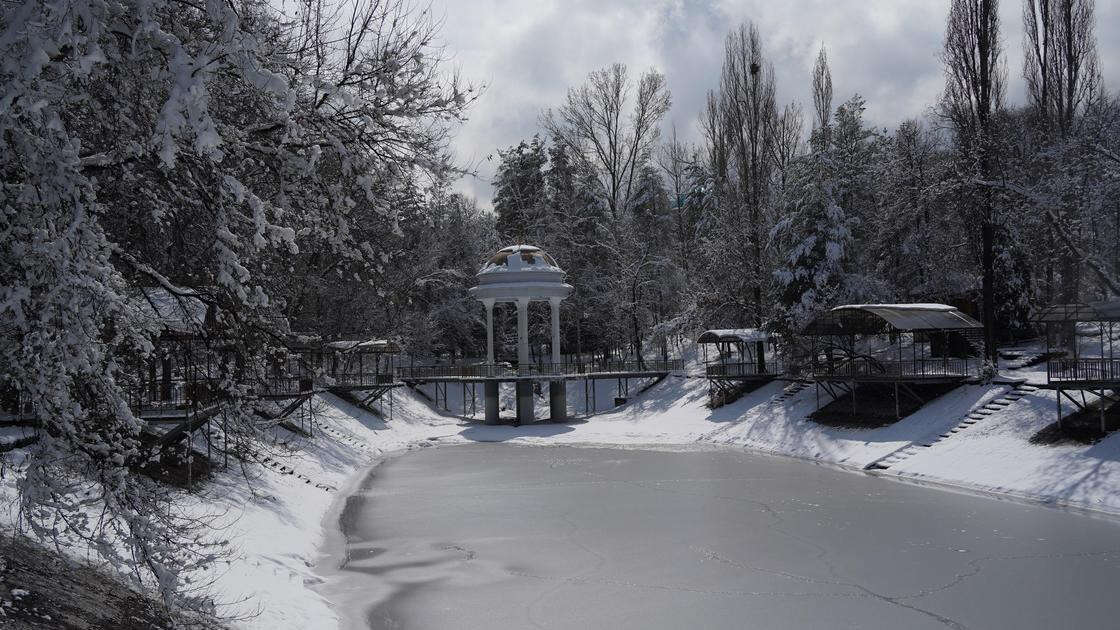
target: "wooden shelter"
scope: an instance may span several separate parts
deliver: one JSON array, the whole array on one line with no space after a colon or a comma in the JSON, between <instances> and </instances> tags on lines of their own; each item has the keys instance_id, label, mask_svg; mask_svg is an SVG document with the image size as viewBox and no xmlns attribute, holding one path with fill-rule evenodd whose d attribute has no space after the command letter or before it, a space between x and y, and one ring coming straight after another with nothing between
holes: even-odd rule
<instances>
[{"instance_id":1,"label":"wooden shelter","mask_svg":"<svg viewBox=\"0 0 1120 630\"><path fill-rule=\"evenodd\" d=\"M705 366L705 375L709 382L709 396L711 406L715 407L731 401L750 388L772 380L783 371L773 355L767 356L766 348L771 342L771 336L768 332L753 328L707 330L696 339L702 350Z\"/></svg>"},{"instance_id":2,"label":"wooden shelter","mask_svg":"<svg viewBox=\"0 0 1120 630\"><path fill-rule=\"evenodd\" d=\"M919 404L926 402L911 386L921 384L951 384L980 375L983 363L982 324L954 307L942 304L864 304L839 306L816 317L803 329L802 334L812 339L809 369L819 391L823 387L835 400L845 394L851 395L853 414L858 410L855 391L859 383L893 388L896 419L899 415L899 392L916 399Z\"/></svg>"},{"instance_id":3,"label":"wooden shelter","mask_svg":"<svg viewBox=\"0 0 1120 630\"><path fill-rule=\"evenodd\" d=\"M232 370L238 369L229 345L212 332L216 322L214 308L192 290L174 292L163 287L139 287L133 294L133 303L140 315L141 324L156 332L153 352L147 358L138 358L133 381L128 388L129 405L134 414L151 425L171 425L160 437L163 444L173 444L205 424L219 412L221 394L217 383Z\"/></svg>"},{"instance_id":4,"label":"wooden shelter","mask_svg":"<svg viewBox=\"0 0 1120 630\"><path fill-rule=\"evenodd\" d=\"M1065 398L1083 411L1089 408L1089 403L1085 396L1087 391L1097 397L1101 432L1107 432L1105 413L1106 407L1118 400L1115 392L1120 391L1120 359L1116 359L1112 340L1114 325L1120 321L1120 300L1086 304L1058 304L1047 307L1034 314L1031 320L1045 328L1047 356L1051 357L1047 362L1047 385L1056 390L1056 408L1059 427L1062 421L1061 400ZM1085 350L1096 350L1098 354L1086 356L1078 342L1078 330L1094 323L1099 337L1097 347ZM1061 329L1073 329L1072 355L1056 356L1052 349L1052 340ZM1081 392L1077 398L1070 392Z\"/></svg>"},{"instance_id":5,"label":"wooden shelter","mask_svg":"<svg viewBox=\"0 0 1120 630\"><path fill-rule=\"evenodd\" d=\"M362 389L371 388L393 382L396 360L401 352L400 346L393 341L382 339L368 339L364 340L340 340L324 343L324 350L326 362L324 373L334 381L334 387L345 387L351 389Z\"/></svg>"},{"instance_id":6,"label":"wooden shelter","mask_svg":"<svg viewBox=\"0 0 1120 630\"><path fill-rule=\"evenodd\" d=\"M282 366L277 369L277 392L289 390L308 397L316 391L329 391L375 413L381 412L372 406L389 393L391 410L391 390L401 384L396 380L397 360L402 350L396 342L383 339L343 339L326 341L316 338L303 337L288 344L288 355Z\"/></svg>"},{"instance_id":7,"label":"wooden shelter","mask_svg":"<svg viewBox=\"0 0 1120 630\"><path fill-rule=\"evenodd\" d=\"M141 377L137 386L130 390L130 405L135 413L158 409L171 409L202 402L209 397L207 391L219 368L211 353L206 332L213 324L213 311L199 298L191 293L175 294L161 287L140 287L134 300L144 322L158 333L151 356L135 371Z\"/></svg>"}]
</instances>

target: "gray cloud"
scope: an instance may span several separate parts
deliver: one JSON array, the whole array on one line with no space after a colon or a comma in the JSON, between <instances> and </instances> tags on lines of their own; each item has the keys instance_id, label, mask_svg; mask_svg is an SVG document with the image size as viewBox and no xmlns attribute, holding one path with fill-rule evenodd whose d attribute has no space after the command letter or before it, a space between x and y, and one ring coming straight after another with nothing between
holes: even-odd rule
<instances>
[{"instance_id":1,"label":"gray cloud","mask_svg":"<svg viewBox=\"0 0 1120 630\"><path fill-rule=\"evenodd\" d=\"M433 10L444 15L443 40L465 78L487 84L487 90L470 113L470 120L457 132L454 149L459 161L477 166L479 178L465 178L455 187L489 207L497 151L537 132L539 112L561 102L569 86L580 84L589 72L615 62L626 63L634 74L652 66L665 73L673 96L673 108L664 128L675 125L681 138L695 142L699 137L697 119L707 92L717 84L726 32L745 20L756 22L775 70L780 101L809 103L810 71L821 43L828 48L838 103L857 92L867 99L867 118L875 124L891 128L903 119L924 115L942 92L943 78L939 57L949 0L746 0L704 2L697 0L436 0ZM1003 0L1001 13L1009 102L1023 101L1021 1ZM1098 4L1098 41L1106 85L1115 90L1120 74L1120 2Z\"/></svg>"}]
</instances>

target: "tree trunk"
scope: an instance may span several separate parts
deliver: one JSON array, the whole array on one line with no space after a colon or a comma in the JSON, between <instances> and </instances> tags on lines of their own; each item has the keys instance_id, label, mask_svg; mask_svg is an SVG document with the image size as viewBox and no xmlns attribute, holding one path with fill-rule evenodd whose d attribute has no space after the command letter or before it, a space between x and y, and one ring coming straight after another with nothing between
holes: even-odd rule
<instances>
[{"instance_id":1,"label":"tree trunk","mask_svg":"<svg viewBox=\"0 0 1120 630\"><path fill-rule=\"evenodd\" d=\"M982 235L982 312L984 327L985 357L995 362L996 358L995 334L994 263L994 228L990 219L985 218L981 229ZM990 207L985 211L990 217ZM985 204L991 205L986 199Z\"/></svg>"}]
</instances>

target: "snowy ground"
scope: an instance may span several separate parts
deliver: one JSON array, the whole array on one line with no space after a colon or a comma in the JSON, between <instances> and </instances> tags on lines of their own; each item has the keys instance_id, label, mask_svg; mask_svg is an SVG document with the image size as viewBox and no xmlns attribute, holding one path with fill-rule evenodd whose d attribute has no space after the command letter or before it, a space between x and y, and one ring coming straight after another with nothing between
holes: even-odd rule
<instances>
[{"instance_id":1,"label":"snowy ground","mask_svg":"<svg viewBox=\"0 0 1120 630\"><path fill-rule=\"evenodd\" d=\"M291 473L257 464L249 465L251 484L233 470L219 475L209 486L209 508L228 512L240 556L219 574L213 589L225 603L222 612L246 616L240 628L335 628L336 618L328 602L312 588L322 579L314 572L331 522L331 509L382 455L434 445L476 442L506 442L526 444L643 446L663 448L702 448L705 444L741 447L861 469L915 444L929 443L959 424L968 414L1010 391L1011 384L964 385L891 426L871 429L847 429L821 426L806 419L817 403L812 385L780 400L786 382L773 382L718 410L707 409L707 381L674 374L641 395L632 386L630 402L623 407L569 423L520 426L486 426L460 419L461 394L449 391L450 413L434 409L431 403L405 387L395 391L392 423L327 394L316 402L316 433L312 439L287 437L301 443L295 454L281 462ZM927 448L918 448L880 474L1120 514L1120 434L1115 433L1093 446L1035 446L1027 440L1054 419L1054 393L1039 389ZM1044 367L1018 371L1004 370L1004 376L1045 380ZM613 399L615 382L601 381L600 408ZM581 381L568 391L582 397ZM582 398L571 406L579 414Z\"/></svg>"},{"instance_id":2,"label":"snowy ground","mask_svg":"<svg viewBox=\"0 0 1120 630\"><path fill-rule=\"evenodd\" d=\"M1030 436L1056 420L1054 391L1039 390L995 413L951 439L944 440L892 467L892 471L903 476L952 484L1039 501L1098 510L1120 514L1120 433L1115 432L1094 445L1034 445L1027 443ZM1066 415L1074 411L1073 405L1066 402L1062 405Z\"/></svg>"},{"instance_id":3,"label":"snowy ground","mask_svg":"<svg viewBox=\"0 0 1120 630\"><path fill-rule=\"evenodd\" d=\"M324 493L283 474L261 477L273 499L248 502L240 526L244 528L244 558L217 585L231 599L246 598L263 612L240 625L249 629L333 627L335 616L328 603L310 587L319 581L313 567L330 521L324 519L333 502L380 453L438 444L505 442L525 444L620 445L693 448L707 444L731 445L861 469L909 445L928 441L960 423L965 416L1011 389L1009 385L966 385L938 399L893 426L870 429L847 429L821 426L805 419L816 405L816 393L811 386L784 400L777 400L786 384L775 381L718 410L707 409L707 384L704 379L672 376L621 408L569 424L543 424L517 427L479 425L437 411L426 401L406 389L396 390L392 424L330 396L324 397L320 421L338 433L320 435L292 465L298 472L341 488L341 493ZM1054 419L1054 394L1039 390L880 473L1051 502L1120 513L1120 435L1115 434L1093 446L1034 446L1028 438ZM368 445L364 450L338 439L339 434ZM231 497L245 498L231 488Z\"/></svg>"}]
</instances>

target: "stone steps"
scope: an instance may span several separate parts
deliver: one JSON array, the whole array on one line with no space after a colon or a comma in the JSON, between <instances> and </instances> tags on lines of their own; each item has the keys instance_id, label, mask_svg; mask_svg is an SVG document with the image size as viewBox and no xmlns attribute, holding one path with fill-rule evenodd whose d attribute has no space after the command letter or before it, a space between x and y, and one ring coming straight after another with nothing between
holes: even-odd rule
<instances>
[{"instance_id":1,"label":"stone steps","mask_svg":"<svg viewBox=\"0 0 1120 630\"><path fill-rule=\"evenodd\" d=\"M965 430L998 411L1002 411L1031 392L1039 389L1018 382L1011 389L979 408L971 411L966 415L954 426L931 440L912 444L902 448L866 466L867 470L887 470L917 453L923 448L931 447L935 444Z\"/></svg>"}]
</instances>

